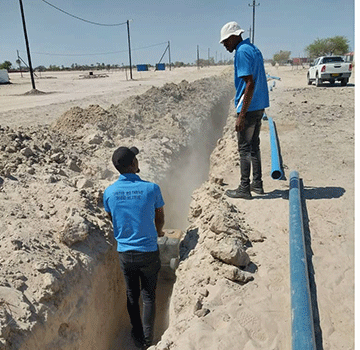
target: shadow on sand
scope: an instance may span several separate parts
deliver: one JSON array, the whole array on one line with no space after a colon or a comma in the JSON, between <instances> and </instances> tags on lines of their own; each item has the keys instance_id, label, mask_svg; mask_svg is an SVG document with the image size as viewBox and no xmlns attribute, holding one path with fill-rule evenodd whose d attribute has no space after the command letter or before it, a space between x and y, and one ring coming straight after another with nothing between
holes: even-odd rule
<instances>
[{"instance_id":1,"label":"shadow on sand","mask_svg":"<svg viewBox=\"0 0 360 350\"><path fill-rule=\"evenodd\" d=\"M331 199L335 198L339 198L346 192L344 188L340 187L305 187L302 191L302 195L305 200ZM258 195L253 197L253 199L271 199L280 198L288 200L289 198L289 190L280 190L276 189L276 190L266 193L263 195Z\"/></svg>"}]
</instances>

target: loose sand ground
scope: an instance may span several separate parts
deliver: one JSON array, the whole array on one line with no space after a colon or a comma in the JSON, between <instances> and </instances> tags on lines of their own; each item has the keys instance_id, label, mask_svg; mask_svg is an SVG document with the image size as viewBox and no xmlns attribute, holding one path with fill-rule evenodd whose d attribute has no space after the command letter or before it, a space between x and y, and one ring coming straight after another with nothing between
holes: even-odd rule
<instances>
[{"instance_id":1,"label":"loose sand ground","mask_svg":"<svg viewBox=\"0 0 360 350\"><path fill-rule=\"evenodd\" d=\"M186 233L183 248L183 260L179 267L170 308L170 326L155 349L265 349L291 349L291 313L289 279L288 180L274 180L270 178L271 162L268 123L264 120L261 135L265 196L257 196L251 201L231 199L224 196L224 190L237 187L239 179L239 164L234 130L234 112L230 109L223 135L211 155L210 180L194 193L190 215L191 225ZM304 186L305 230L310 241L312 279L316 341L319 349L333 350L354 349L354 76L347 87L331 86L316 87L306 85L306 69L268 66L266 72L281 78L270 93L271 105L266 114L276 122L286 178L292 170L298 170ZM106 110L133 95L141 95L152 86L162 87L167 82L180 83L184 78L189 82L223 73L225 67L191 68L162 72L135 72L133 81L126 80L124 72L107 73L108 78L80 79L79 75L85 73L44 73L36 82L36 88L47 94L23 95L32 88L27 78L10 74L12 84L0 86L0 125L15 128L19 126L34 127L55 122L72 107L78 106L84 108L97 104ZM249 238L251 245L246 251L252 261L245 270L253 280L246 283L235 283L225 277L226 271L209 252L214 250L214 242L222 242L223 237L214 233L211 227L215 225L213 216L222 216L232 220L234 211L239 222L239 231ZM21 199L21 195L1 198L1 206L5 207L8 199L13 206L13 213L5 217L7 225L17 224L16 200ZM56 204L57 192L47 194L38 189L45 207L47 202ZM152 174L148 164L157 161L156 157L143 158L144 174ZM148 145L148 153L155 152L143 139L138 139L140 145ZM63 192L72 200L71 207L75 207L77 198ZM98 168L108 163L99 157ZM8 192L10 186L6 177L3 185ZM1 263L6 271L8 259L2 259ZM11 282L0 286L17 288ZM31 195L37 201L35 188ZM163 129L161 137L167 136ZM169 103L169 114L173 105Z\"/></svg>"},{"instance_id":2,"label":"loose sand ground","mask_svg":"<svg viewBox=\"0 0 360 350\"><path fill-rule=\"evenodd\" d=\"M108 71L92 72L96 74L107 75L107 78L82 78L90 72L54 72L36 73L39 77L35 79L35 89L47 93L43 95L22 96L32 89L29 74L23 74L23 78L18 74L10 74L11 85L0 86L1 105L0 103L1 125L21 125L26 126L39 124L50 123L74 106L85 108L91 105L99 105L106 110L113 104L118 104L127 97L143 93L153 86L159 87L168 82L179 83L184 79L190 82L216 74L222 71L223 67L204 68L200 70L196 68L177 69L170 71L158 71L138 72L133 69L133 80L130 80L129 71ZM22 116L21 121L14 117L13 110Z\"/></svg>"}]
</instances>

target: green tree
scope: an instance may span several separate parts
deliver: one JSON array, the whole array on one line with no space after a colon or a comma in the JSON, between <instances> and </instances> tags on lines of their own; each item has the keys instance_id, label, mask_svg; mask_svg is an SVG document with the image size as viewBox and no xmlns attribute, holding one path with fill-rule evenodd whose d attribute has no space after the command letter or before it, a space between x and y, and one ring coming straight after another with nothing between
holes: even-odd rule
<instances>
[{"instance_id":1,"label":"green tree","mask_svg":"<svg viewBox=\"0 0 360 350\"><path fill-rule=\"evenodd\" d=\"M1 64L0 65L0 69L4 69L9 70L11 68L12 64L10 61L5 61Z\"/></svg>"},{"instance_id":2,"label":"green tree","mask_svg":"<svg viewBox=\"0 0 360 350\"><path fill-rule=\"evenodd\" d=\"M177 62L173 63L173 66L176 67L181 67L185 66L185 63L183 62L175 61Z\"/></svg>"},{"instance_id":3,"label":"green tree","mask_svg":"<svg viewBox=\"0 0 360 350\"><path fill-rule=\"evenodd\" d=\"M305 49L308 54L310 58L313 58L321 56L334 55L343 55L349 51L349 40L344 36L335 36L335 37L320 39L316 39L312 44L308 45Z\"/></svg>"},{"instance_id":4,"label":"green tree","mask_svg":"<svg viewBox=\"0 0 360 350\"><path fill-rule=\"evenodd\" d=\"M289 61L291 53L291 51L285 51L279 50L281 51L275 54L274 53L273 60L274 62L279 64L280 65L287 63Z\"/></svg>"},{"instance_id":5,"label":"green tree","mask_svg":"<svg viewBox=\"0 0 360 350\"><path fill-rule=\"evenodd\" d=\"M34 69L37 71L42 72L46 71L46 67L44 66L39 66Z\"/></svg>"},{"instance_id":6,"label":"green tree","mask_svg":"<svg viewBox=\"0 0 360 350\"><path fill-rule=\"evenodd\" d=\"M61 68L55 65L50 65L49 68L50 71L59 71L60 69Z\"/></svg>"}]
</instances>

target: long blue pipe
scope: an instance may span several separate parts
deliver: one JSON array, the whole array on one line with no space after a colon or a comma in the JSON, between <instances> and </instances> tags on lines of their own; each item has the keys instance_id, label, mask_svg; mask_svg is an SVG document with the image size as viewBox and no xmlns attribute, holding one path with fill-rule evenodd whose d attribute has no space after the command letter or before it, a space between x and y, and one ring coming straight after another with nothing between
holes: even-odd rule
<instances>
[{"instance_id":1,"label":"long blue pipe","mask_svg":"<svg viewBox=\"0 0 360 350\"><path fill-rule=\"evenodd\" d=\"M301 199L299 173L293 170L290 174L289 207L290 251L290 274L291 296L292 322L292 350L316 350L314 327L311 302L308 271L307 265L304 234Z\"/></svg>"},{"instance_id":2,"label":"long blue pipe","mask_svg":"<svg viewBox=\"0 0 360 350\"><path fill-rule=\"evenodd\" d=\"M272 76L268 74L266 75L267 79L272 79L281 80L281 78L280 77Z\"/></svg>"},{"instance_id":3,"label":"long blue pipe","mask_svg":"<svg viewBox=\"0 0 360 350\"><path fill-rule=\"evenodd\" d=\"M282 179L284 175L281 165L279 148L277 136L274 122L272 118L268 116L269 128L270 135L271 157L271 162L272 166L271 173L271 177L274 179Z\"/></svg>"}]
</instances>

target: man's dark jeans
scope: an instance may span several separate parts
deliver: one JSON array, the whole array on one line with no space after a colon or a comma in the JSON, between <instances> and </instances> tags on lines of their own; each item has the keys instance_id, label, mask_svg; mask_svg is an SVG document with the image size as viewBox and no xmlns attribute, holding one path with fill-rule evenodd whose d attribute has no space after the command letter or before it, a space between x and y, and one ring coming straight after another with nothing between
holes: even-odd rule
<instances>
[{"instance_id":1,"label":"man's dark jeans","mask_svg":"<svg viewBox=\"0 0 360 350\"><path fill-rule=\"evenodd\" d=\"M238 148L240 156L241 180L240 184L243 189L248 189L250 186L250 179L251 163L253 168L253 180L254 184L262 184L262 171L261 167L260 144L260 136L261 123L264 111L265 110L260 110L256 111L253 111L246 113L245 123L245 127L242 131L237 133L238 139Z\"/></svg>"},{"instance_id":2,"label":"man's dark jeans","mask_svg":"<svg viewBox=\"0 0 360 350\"><path fill-rule=\"evenodd\" d=\"M159 251L151 252L128 251L119 253L120 259L120 264L125 278L127 293L127 307L133 329L133 334L139 339L145 337L146 341L151 343L153 339L155 316L155 298L158 273L161 267ZM143 303L143 317L141 321L139 302L140 292Z\"/></svg>"}]
</instances>

